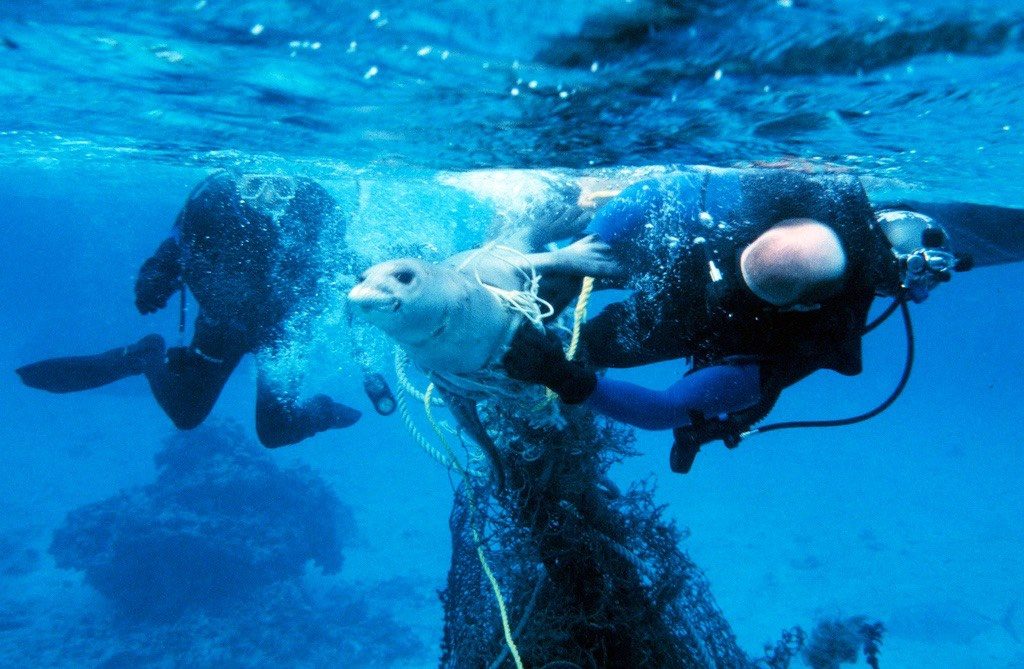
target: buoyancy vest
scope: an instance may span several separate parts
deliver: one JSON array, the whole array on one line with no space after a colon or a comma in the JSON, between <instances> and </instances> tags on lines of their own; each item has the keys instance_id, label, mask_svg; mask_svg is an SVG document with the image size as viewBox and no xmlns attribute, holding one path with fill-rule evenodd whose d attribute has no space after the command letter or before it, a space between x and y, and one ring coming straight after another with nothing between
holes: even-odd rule
<instances>
[{"instance_id":1,"label":"buoyancy vest","mask_svg":"<svg viewBox=\"0 0 1024 669\"><path fill-rule=\"evenodd\" d=\"M637 323L671 322L671 344L677 357L691 357L696 367L714 364L732 356L751 356L766 362L774 369L779 390L818 369L831 369L848 376L861 372L861 339L872 299L879 291L892 291L899 280L895 257L875 219L870 203L858 179L846 175L805 173L773 169L726 169L700 168L649 182L645 209L643 195L639 197L644 220L642 230L634 226L634 239L617 241L628 248L633 271ZM821 299L811 311L786 310L765 302L749 290L740 272L740 254L752 241L784 219L811 218L830 226L837 233L847 257L847 271L841 290ZM642 192L645 187L637 183L633 192ZM643 343L644 332L635 338Z\"/></svg>"}]
</instances>

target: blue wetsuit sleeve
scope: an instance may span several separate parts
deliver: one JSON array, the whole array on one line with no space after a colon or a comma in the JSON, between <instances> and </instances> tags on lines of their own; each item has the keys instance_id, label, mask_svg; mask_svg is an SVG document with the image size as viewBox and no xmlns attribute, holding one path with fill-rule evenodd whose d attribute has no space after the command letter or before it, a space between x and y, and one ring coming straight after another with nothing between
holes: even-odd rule
<instances>
[{"instance_id":1,"label":"blue wetsuit sleeve","mask_svg":"<svg viewBox=\"0 0 1024 669\"><path fill-rule=\"evenodd\" d=\"M657 391L634 384L607 378L599 379L596 389L586 402L587 406L598 413L642 429L661 430L691 425L691 413L698 412L708 417L717 417L751 407L760 400L760 366L756 363L719 365L702 369L687 375L664 391Z\"/></svg>"},{"instance_id":2,"label":"blue wetsuit sleeve","mask_svg":"<svg viewBox=\"0 0 1024 669\"><path fill-rule=\"evenodd\" d=\"M631 185L597 211L587 229L588 234L598 234L603 241L614 246L640 237L643 233L645 223L651 211L661 206L663 198L657 180L646 180Z\"/></svg>"}]
</instances>

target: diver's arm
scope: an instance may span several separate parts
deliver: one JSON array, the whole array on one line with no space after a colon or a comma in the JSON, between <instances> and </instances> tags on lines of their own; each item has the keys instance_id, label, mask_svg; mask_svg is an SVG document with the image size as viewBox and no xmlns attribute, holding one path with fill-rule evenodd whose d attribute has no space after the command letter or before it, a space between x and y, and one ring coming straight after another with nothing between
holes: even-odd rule
<instances>
[{"instance_id":1,"label":"diver's arm","mask_svg":"<svg viewBox=\"0 0 1024 669\"><path fill-rule=\"evenodd\" d=\"M531 266L540 274L557 274L583 277L608 278L619 276L623 273L619 263L611 256L611 247L592 234L565 247L551 251L529 254L524 257L524 262Z\"/></svg>"},{"instance_id":2,"label":"diver's arm","mask_svg":"<svg viewBox=\"0 0 1024 669\"><path fill-rule=\"evenodd\" d=\"M181 249L175 236L165 239L151 258L146 260L141 267L135 285L135 303L139 312L143 314L153 313L164 307L169 299L182 285L181 262L182 258Z\"/></svg>"},{"instance_id":3,"label":"diver's arm","mask_svg":"<svg viewBox=\"0 0 1024 669\"><path fill-rule=\"evenodd\" d=\"M502 362L507 374L517 380L543 385L556 393L566 404L581 404L603 415L643 429L657 430L689 426L694 415L717 416L747 409L761 400L761 367L756 361L739 361L707 367L687 375L661 392L630 383L597 377L593 370L580 362L566 359L560 338L548 331L540 331L527 322L516 333Z\"/></svg>"}]
</instances>

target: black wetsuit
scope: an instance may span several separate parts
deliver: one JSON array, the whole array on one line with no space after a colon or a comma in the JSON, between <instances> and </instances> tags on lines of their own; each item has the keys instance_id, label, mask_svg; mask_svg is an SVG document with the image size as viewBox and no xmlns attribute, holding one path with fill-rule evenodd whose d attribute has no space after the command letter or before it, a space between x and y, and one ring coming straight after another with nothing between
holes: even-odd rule
<instances>
[{"instance_id":1,"label":"black wetsuit","mask_svg":"<svg viewBox=\"0 0 1024 669\"><path fill-rule=\"evenodd\" d=\"M848 376L861 372L861 336L871 302L878 292L894 293L899 283L898 269L891 247L875 220L873 209L858 180L842 175L809 175L785 170L751 169L743 170L693 170L633 185L599 211L589 228L611 244L630 271L634 295L605 309L583 327L582 340L589 361L597 367L626 367L677 358L691 358L698 369L732 358L752 358L762 362L772 403L780 390L819 369L831 369ZM841 290L816 301L818 307L809 311L783 310L760 299L748 289L740 274L739 256L750 243L782 220L807 217L825 223L837 233L846 254L848 269Z\"/></svg>"},{"instance_id":2,"label":"black wetsuit","mask_svg":"<svg viewBox=\"0 0 1024 669\"><path fill-rule=\"evenodd\" d=\"M819 369L831 369L848 376L861 372L861 340L872 300L879 293L895 294L900 282L898 263L860 183L855 178L833 174L813 175L781 170L696 168L633 184L597 212L588 230L607 242L628 273L631 297L607 307L582 327L580 355L592 367L629 367L678 358L691 358L694 370L662 392L605 377L599 379L576 363L561 362L558 341L543 340L521 328L503 362L514 378L544 383L568 402L584 402L595 411L645 429L675 429L677 444L686 441L688 458L677 458L673 449L673 469L687 471L700 444L720 437L733 445L740 433L769 412L782 390ZM786 219L812 219L828 225L838 236L846 256L846 276L822 294L806 296L800 302L811 310L787 310L763 301L748 288L740 271L740 255L756 238Z\"/></svg>"},{"instance_id":3,"label":"black wetsuit","mask_svg":"<svg viewBox=\"0 0 1024 669\"><path fill-rule=\"evenodd\" d=\"M245 354L257 352L258 378L255 427L262 443L270 448L295 443L320 431L352 425L361 413L320 394L299 403L297 379L281 380L266 367L284 342L284 327L293 319L315 310L320 281L329 271L317 250L321 234L328 232L336 239L344 238L345 216L334 199L319 184L307 179L268 175L247 175L219 172L207 177L192 193L173 227L172 234L141 267L136 286L136 305L143 315L163 308L184 282L201 305L190 345L163 350L163 339L154 334L133 345L96 355L46 360L17 370L28 385L56 392L70 392L99 386L130 375L144 373L160 406L180 429L196 428L209 414L227 380ZM332 267L333 272L352 268Z\"/></svg>"}]
</instances>

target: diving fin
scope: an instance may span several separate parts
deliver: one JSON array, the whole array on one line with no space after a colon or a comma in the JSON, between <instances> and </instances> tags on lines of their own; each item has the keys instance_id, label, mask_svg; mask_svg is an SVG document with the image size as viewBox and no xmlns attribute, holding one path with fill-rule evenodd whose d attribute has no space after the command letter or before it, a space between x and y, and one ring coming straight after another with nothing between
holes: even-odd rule
<instances>
[{"instance_id":1,"label":"diving fin","mask_svg":"<svg viewBox=\"0 0 1024 669\"><path fill-rule=\"evenodd\" d=\"M30 387L54 393L67 393L97 388L127 377L144 373L151 365L163 363L165 344L161 335L153 334L143 338L134 344L93 355L52 358L29 364L15 370L24 384Z\"/></svg>"}]
</instances>

